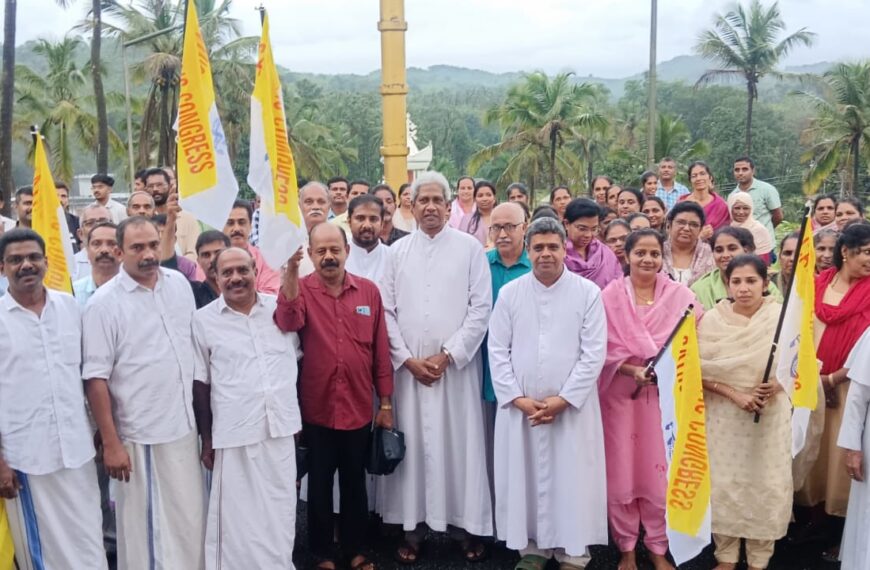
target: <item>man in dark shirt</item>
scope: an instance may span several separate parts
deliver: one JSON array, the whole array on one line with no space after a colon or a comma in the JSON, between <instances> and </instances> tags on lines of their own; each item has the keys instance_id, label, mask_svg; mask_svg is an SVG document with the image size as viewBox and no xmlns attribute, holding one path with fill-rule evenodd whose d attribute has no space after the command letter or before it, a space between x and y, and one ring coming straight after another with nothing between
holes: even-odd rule
<instances>
[{"instance_id":1,"label":"man in dark shirt","mask_svg":"<svg viewBox=\"0 0 870 570\"><path fill-rule=\"evenodd\" d=\"M385 184L378 184L371 190L371 194L381 199L384 205L384 212L381 229L381 241L386 245L391 245L400 238L407 236L410 233L397 228L393 225L392 220L396 207L395 194L389 185Z\"/></svg>"},{"instance_id":2,"label":"man in dark shirt","mask_svg":"<svg viewBox=\"0 0 870 570\"><path fill-rule=\"evenodd\" d=\"M198 236L195 247L197 255L197 263L206 277L205 281L189 280L193 293L197 309L204 307L220 296L214 264L214 260L221 251L230 247L230 239L222 232L215 230L211 230L202 233ZM178 270L178 255L174 255L165 258L160 265L167 268Z\"/></svg>"},{"instance_id":3,"label":"man in dark shirt","mask_svg":"<svg viewBox=\"0 0 870 570\"><path fill-rule=\"evenodd\" d=\"M299 332L304 353L300 383L300 405L303 423L303 435L309 448L308 524L310 548L321 561L319 569L332 570L337 566L333 540L333 506L332 498L334 474L338 469L340 497L339 534L343 552L347 554L353 569L370 570L373 566L363 553L368 506L365 482L365 460L373 412L373 388L380 400L380 408L375 418L375 425L392 428L392 409L393 375L384 310L377 286L369 280L347 273L344 268L349 249L346 236L340 228L330 223L319 223L312 228L309 239L309 254L316 272L300 279L298 275L301 250L289 260L278 299L275 321L283 332Z\"/></svg>"}]
</instances>

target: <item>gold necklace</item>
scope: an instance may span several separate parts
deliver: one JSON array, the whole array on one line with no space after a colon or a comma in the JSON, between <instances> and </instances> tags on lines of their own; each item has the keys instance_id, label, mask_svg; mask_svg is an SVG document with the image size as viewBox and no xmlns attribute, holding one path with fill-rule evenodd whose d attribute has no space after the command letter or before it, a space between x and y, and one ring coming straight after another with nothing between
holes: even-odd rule
<instances>
[{"instance_id":1,"label":"gold necklace","mask_svg":"<svg viewBox=\"0 0 870 570\"><path fill-rule=\"evenodd\" d=\"M654 300L641 296L637 290L635 288L635 295L638 300L642 301L646 305L652 305L654 304Z\"/></svg>"}]
</instances>

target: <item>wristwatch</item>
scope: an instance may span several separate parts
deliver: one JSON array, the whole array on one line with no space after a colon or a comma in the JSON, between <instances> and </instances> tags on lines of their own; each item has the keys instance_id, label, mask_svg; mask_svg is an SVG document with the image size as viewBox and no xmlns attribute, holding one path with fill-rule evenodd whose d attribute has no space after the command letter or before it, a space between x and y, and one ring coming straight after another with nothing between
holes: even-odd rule
<instances>
[{"instance_id":1,"label":"wristwatch","mask_svg":"<svg viewBox=\"0 0 870 570\"><path fill-rule=\"evenodd\" d=\"M453 360L452 356L446 347L442 346L441 349L441 353L442 353L447 357L449 362L453 362Z\"/></svg>"}]
</instances>

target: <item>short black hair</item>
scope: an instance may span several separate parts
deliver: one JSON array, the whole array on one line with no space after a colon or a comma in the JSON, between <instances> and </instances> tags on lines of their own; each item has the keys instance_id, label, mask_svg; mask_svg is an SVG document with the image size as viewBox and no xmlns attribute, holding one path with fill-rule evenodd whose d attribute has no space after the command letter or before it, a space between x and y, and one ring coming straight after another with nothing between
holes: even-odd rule
<instances>
[{"instance_id":1,"label":"short black hair","mask_svg":"<svg viewBox=\"0 0 870 570\"><path fill-rule=\"evenodd\" d=\"M532 213L531 220L532 221L536 220L542 217L550 217L555 219L559 218L557 213L550 205L544 204L536 207Z\"/></svg>"},{"instance_id":2,"label":"short black hair","mask_svg":"<svg viewBox=\"0 0 870 570\"><path fill-rule=\"evenodd\" d=\"M838 201L834 195L830 194L819 194L813 201L813 211L815 211L821 201L825 200L831 200L836 208Z\"/></svg>"},{"instance_id":3,"label":"short black hair","mask_svg":"<svg viewBox=\"0 0 870 570\"><path fill-rule=\"evenodd\" d=\"M580 218L586 218L593 217L598 218L600 213L600 208L597 203L587 198L575 198L569 202L565 210L564 219L566 223L572 223Z\"/></svg>"},{"instance_id":4,"label":"short black hair","mask_svg":"<svg viewBox=\"0 0 870 570\"><path fill-rule=\"evenodd\" d=\"M334 184L339 182L343 182L346 186L347 185L349 190L350 185L348 181L345 177L340 176L337 176L330 178L326 181L326 185L328 189L332 184Z\"/></svg>"},{"instance_id":5,"label":"short black hair","mask_svg":"<svg viewBox=\"0 0 870 570\"><path fill-rule=\"evenodd\" d=\"M60 188L66 189L69 194L70 189L68 185L65 182L61 181L55 181L54 184L56 189L62 189Z\"/></svg>"},{"instance_id":6,"label":"short black hair","mask_svg":"<svg viewBox=\"0 0 870 570\"><path fill-rule=\"evenodd\" d=\"M750 166L751 169L755 169L755 164L753 160L750 156L746 155L742 156L739 156L733 161L733 165L739 162L747 162Z\"/></svg>"},{"instance_id":7,"label":"short black hair","mask_svg":"<svg viewBox=\"0 0 870 570\"><path fill-rule=\"evenodd\" d=\"M25 228L16 228L6 232L0 236L0 263L5 256L5 251L8 245L15 243L19 243L33 241L37 243L44 256L46 252L45 242L39 234L31 229Z\"/></svg>"},{"instance_id":8,"label":"short black hair","mask_svg":"<svg viewBox=\"0 0 870 570\"><path fill-rule=\"evenodd\" d=\"M98 173L91 177L91 184L101 183L109 186L113 187L115 181L111 176L102 173Z\"/></svg>"},{"instance_id":9,"label":"short black hair","mask_svg":"<svg viewBox=\"0 0 870 570\"><path fill-rule=\"evenodd\" d=\"M369 194L374 195L379 191L384 190L389 191L393 195L395 200L396 195L393 191L389 184L383 183L379 183L369 189Z\"/></svg>"},{"instance_id":10,"label":"short black hair","mask_svg":"<svg viewBox=\"0 0 870 570\"><path fill-rule=\"evenodd\" d=\"M727 225L719 228L714 232L711 241L710 240L711 247L715 247L715 244L718 238L723 235L727 235L737 240L747 253L754 253L756 246L752 233L748 230L744 228Z\"/></svg>"},{"instance_id":11,"label":"short black hair","mask_svg":"<svg viewBox=\"0 0 870 570\"><path fill-rule=\"evenodd\" d=\"M119 248L123 249L123 242L125 233L128 227L133 226L152 225L159 234L159 229L156 222L152 219L147 218L143 216L133 216L124 219L118 224L116 232L116 238ZM165 223L165 215L164 217L164 225Z\"/></svg>"},{"instance_id":12,"label":"short black hair","mask_svg":"<svg viewBox=\"0 0 870 570\"><path fill-rule=\"evenodd\" d=\"M16 202L20 196L25 195L33 196L33 187L29 185L25 185L18 188L15 193Z\"/></svg>"},{"instance_id":13,"label":"short black hair","mask_svg":"<svg viewBox=\"0 0 870 570\"><path fill-rule=\"evenodd\" d=\"M676 216L682 213L691 213L696 215L700 220L701 226L704 226L706 222L706 216L703 208L698 203L687 200L681 202L677 202L672 209L668 211L667 218L668 223L672 223Z\"/></svg>"},{"instance_id":14,"label":"short black hair","mask_svg":"<svg viewBox=\"0 0 870 570\"><path fill-rule=\"evenodd\" d=\"M840 235L833 253L833 262L837 269L841 269L844 263L843 248L852 251L857 250L870 244L870 224L864 223L856 223L847 226Z\"/></svg>"},{"instance_id":15,"label":"short black hair","mask_svg":"<svg viewBox=\"0 0 870 570\"><path fill-rule=\"evenodd\" d=\"M167 174L163 168L157 167L153 167L148 169L144 172L144 180L147 184L147 179L152 176L159 175L163 178L167 185L171 185L171 180L168 173Z\"/></svg>"},{"instance_id":16,"label":"short black hair","mask_svg":"<svg viewBox=\"0 0 870 570\"><path fill-rule=\"evenodd\" d=\"M358 179L351 181L348 185L348 190L354 186L357 185L362 185L366 186L367 189L371 187L371 184L367 181L363 179Z\"/></svg>"},{"instance_id":17,"label":"short black hair","mask_svg":"<svg viewBox=\"0 0 870 570\"><path fill-rule=\"evenodd\" d=\"M96 229L103 228L110 228L115 232L117 238L117 226L114 222L109 221L107 222L100 222L91 227L86 236L86 242L89 242L93 233Z\"/></svg>"},{"instance_id":18,"label":"short black hair","mask_svg":"<svg viewBox=\"0 0 870 570\"><path fill-rule=\"evenodd\" d=\"M201 233L198 237L195 244L195 250L198 255L200 250L200 249L206 245L220 241L227 247L231 247L231 240L223 232L216 230L209 230Z\"/></svg>"},{"instance_id":19,"label":"short black hair","mask_svg":"<svg viewBox=\"0 0 870 570\"><path fill-rule=\"evenodd\" d=\"M139 170L135 172L134 179L142 180L143 184L146 180L147 169L144 169L144 168Z\"/></svg>"},{"instance_id":20,"label":"short black hair","mask_svg":"<svg viewBox=\"0 0 870 570\"><path fill-rule=\"evenodd\" d=\"M381 220L384 217L385 209L383 201L372 194L364 194L355 197L349 202L348 206L347 215L349 221L353 214L354 210L366 204L374 204L379 207Z\"/></svg>"},{"instance_id":21,"label":"short black hair","mask_svg":"<svg viewBox=\"0 0 870 570\"><path fill-rule=\"evenodd\" d=\"M734 270L741 267L750 266L754 268L760 277L764 280L768 280L768 271L766 263L758 256L752 253L745 253L737 256L729 262L725 270L725 277L726 281L729 280Z\"/></svg>"},{"instance_id":22,"label":"short black hair","mask_svg":"<svg viewBox=\"0 0 870 570\"><path fill-rule=\"evenodd\" d=\"M244 209L247 213L249 222L253 222L253 208L250 201L243 199L236 199L233 203L231 210L236 209Z\"/></svg>"}]
</instances>

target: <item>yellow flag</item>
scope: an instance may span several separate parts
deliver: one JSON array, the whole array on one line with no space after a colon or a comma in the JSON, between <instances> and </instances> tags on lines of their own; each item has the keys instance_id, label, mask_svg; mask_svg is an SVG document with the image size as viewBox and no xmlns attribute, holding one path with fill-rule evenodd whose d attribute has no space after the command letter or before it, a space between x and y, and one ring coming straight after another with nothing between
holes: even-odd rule
<instances>
[{"instance_id":1,"label":"yellow flag","mask_svg":"<svg viewBox=\"0 0 870 570\"><path fill-rule=\"evenodd\" d=\"M55 290L72 293L71 275L72 253L65 213L61 207L41 138L37 133L35 142L33 188L32 228L45 240L48 267L44 280L45 287Z\"/></svg>"},{"instance_id":2,"label":"yellow flag","mask_svg":"<svg viewBox=\"0 0 870 570\"><path fill-rule=\"evenodd\" d=\"M711 482L706 433L706 425L700 359L694 314L690 313L683 321L655 368L659 388L662 426L668 470L668 481L666 495L666 523L670 549L678 565L698 555L710 543L711 529L710 498Z\"/></svg>"},{"instance_id":3,"label":"yellow flag","mask_svg":"<svg viewBox=\"0 0 870 570\"><path fill-rule=\"evenodd\" d=\"M0 498L0 570L12 570L15 568L14 563L14 546L5 508L5 501Z\"/></svg>"},{"instance_id":4,"label":"yellow flag","mask_svg":"<svg viewBox=\"0 0 870 570\"><path fill-rule=\"evenodd\" d=\"M794 265L794 274L787 308L783 323L783 339L780 344L785 346L779 364L789 367L787 372L794 380L793 405L797 408L815 409L818 402L819 371L815 347L813 326L815 301L815 285L814 270L816 262L812 236L811 219L808 214L804 222L803 238Z\"/></svg>"},{"instance_id":5,"label":"yellow flag","mask_svg":"<svg viewBox=\"0 0 870 570\"><path fill-rule=\"evenodd\" d=\"M226 140L216 105L214 89L208 53L201 34L194 0L189 0L183 46L178 112L176 124L177 136L177 166L179 201L181 206L200 220L218 229L225 225L234 200L238 193L238 186L229 157Z\"/></svg>"},{"instance_id":6,"label":"yellow flag","mask_svg":"<svg viewBox=\"0 0 870 570\"><path fill-rule=\"evenodd\" d=\"M273 57L269 37L269 19L264 16L261 40L259 46L254 89L251 96L251 121L248 183L261 198L260 215L260 249L268 264L279 268L305 241L305 231L299 206L295 164L289 143L280 81Z\"/></svg>"}]
</instances>

